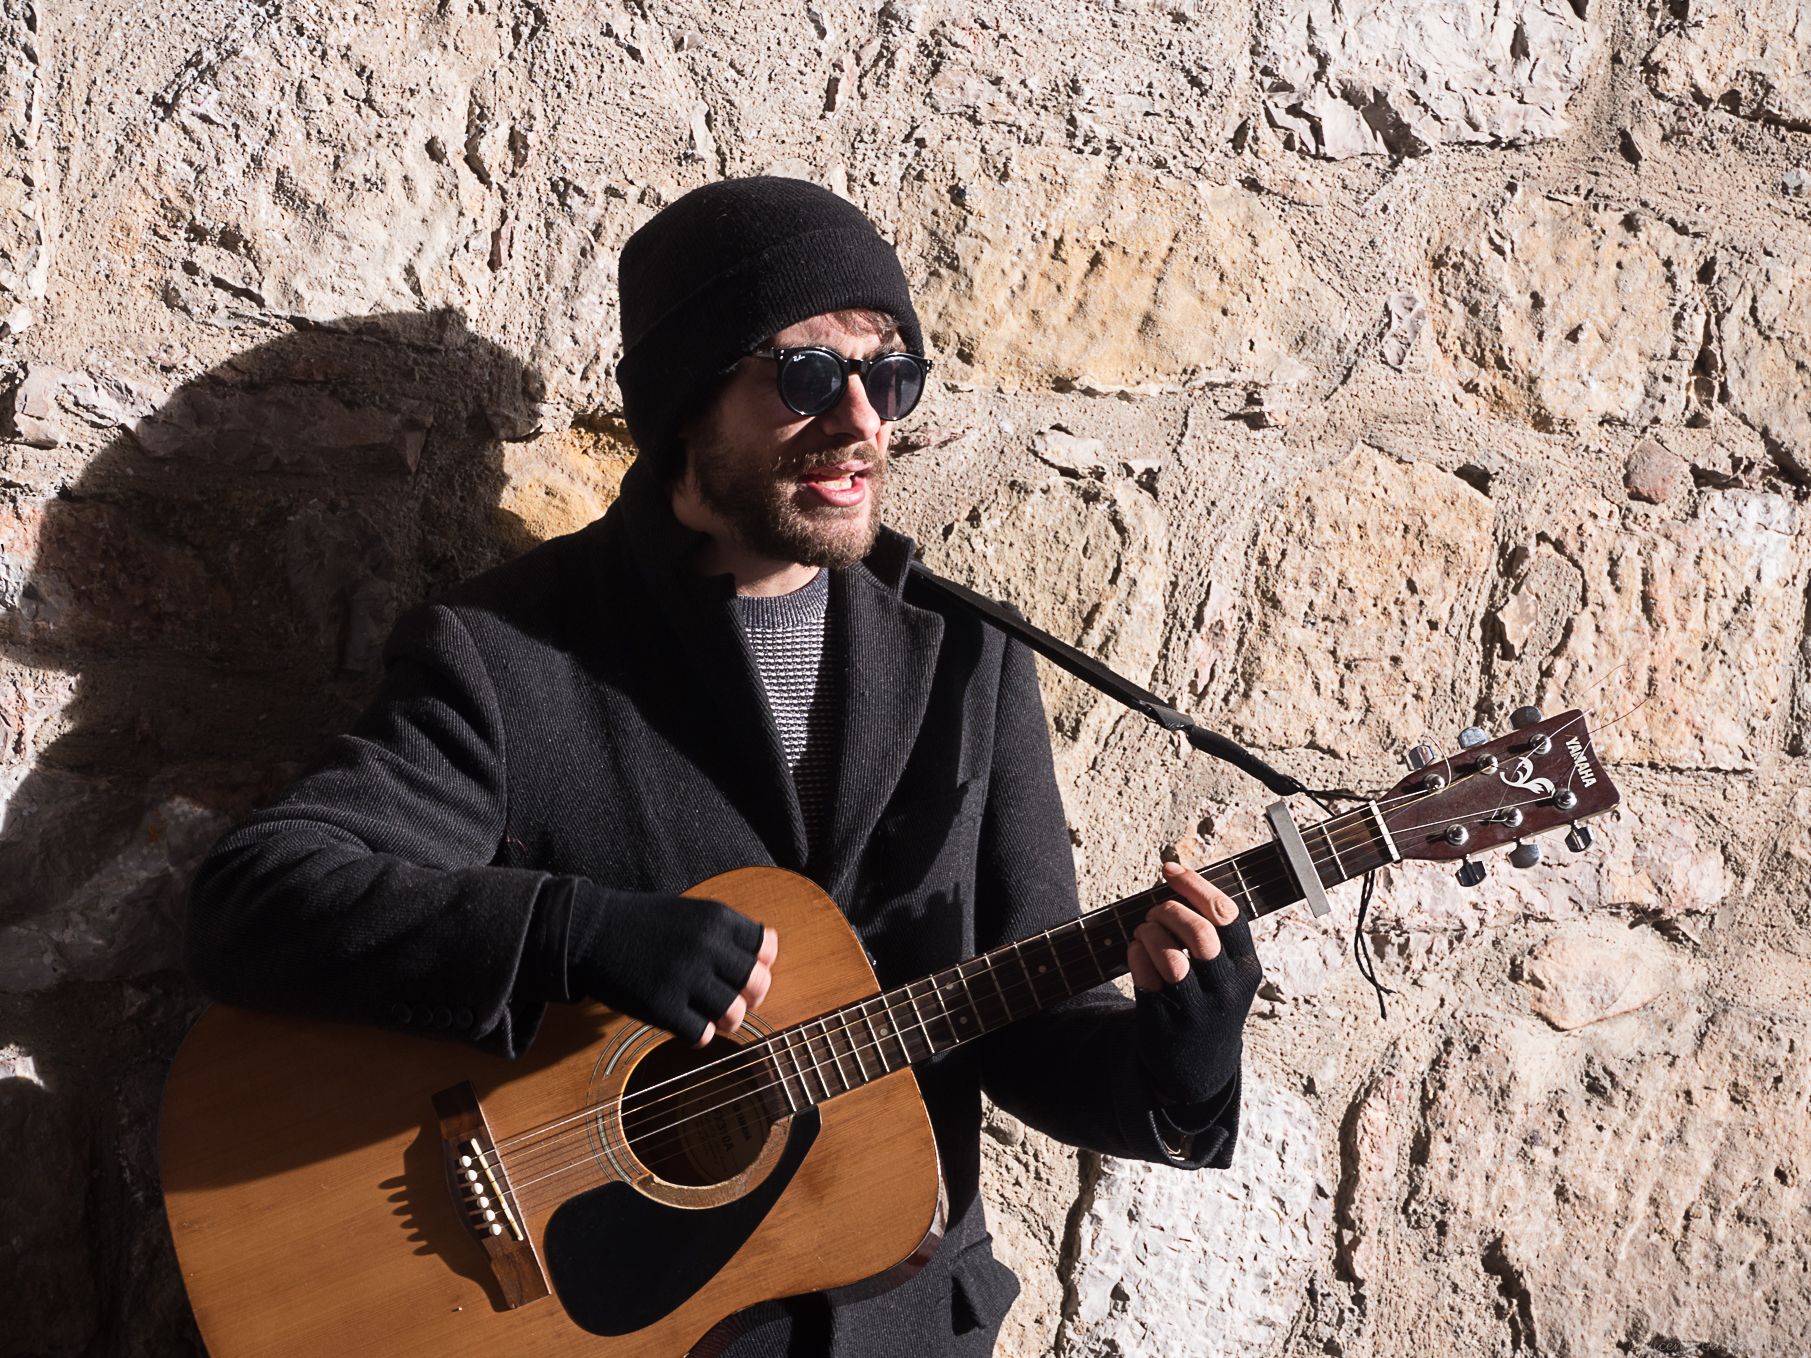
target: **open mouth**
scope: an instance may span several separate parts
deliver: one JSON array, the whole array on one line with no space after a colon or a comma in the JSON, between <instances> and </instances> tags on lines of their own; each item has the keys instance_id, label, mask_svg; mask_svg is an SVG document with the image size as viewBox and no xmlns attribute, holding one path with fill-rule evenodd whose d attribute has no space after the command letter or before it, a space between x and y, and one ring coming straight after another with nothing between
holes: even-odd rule
<instances>
[{"instance_id":1,"label":"open mouth","mask_svg":"<svg viewBox=\"0 0 1811 1358\"><path fill-rule=\"evenodd\" d=\"M851 462L820 466L808 469L800 475L798 482L802 492L812 501L839 507L857 506L866 498L869 464L860 462Z\"/></svg>"}]
</instances>

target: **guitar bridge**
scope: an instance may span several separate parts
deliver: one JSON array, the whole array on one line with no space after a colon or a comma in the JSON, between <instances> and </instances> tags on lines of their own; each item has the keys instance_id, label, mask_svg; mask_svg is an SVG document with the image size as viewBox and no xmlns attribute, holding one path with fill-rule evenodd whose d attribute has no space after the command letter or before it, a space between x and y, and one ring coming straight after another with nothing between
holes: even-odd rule
<instances>
[{"instance_id":1,"label":"guitar bridge","mask_svg":"<svg viewBox=\"0 0 1811 1358\"><path fill-rule=\"evenodd\" d=\"M550 1285L525 1230L519 1204L473 1088L467 1081L432 1096L441 1131L442 1157L448 1187L463 1222L488 1259L506 1309L512 1309L550 1294Z\"/></svg>"}]
</instances>

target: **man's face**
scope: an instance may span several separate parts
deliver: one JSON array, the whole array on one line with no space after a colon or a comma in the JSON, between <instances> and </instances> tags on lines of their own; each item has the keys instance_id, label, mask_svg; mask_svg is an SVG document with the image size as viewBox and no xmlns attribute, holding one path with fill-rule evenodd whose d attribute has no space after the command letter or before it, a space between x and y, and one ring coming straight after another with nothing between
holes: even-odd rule
<instances>
[{"instance_id":1,"label":"man's face","mask_svg":"<svg viewBox=\"0 0 1811 1358\"><path fill-rule=\"evenodd\" d=\"M881 421L869 403L860 377L851 376L839 402L823 415L801 418L779 396L774 360L745 357L707 413L686 435L687 472L679 493L692 495L746 550L773 561L839 568L864 558L876 539L892 424ZM898 347L897 335L849 327L833 316L821 314L776 334L770 347L823 346L855 359Z\"/></svg>"}]
</instances>

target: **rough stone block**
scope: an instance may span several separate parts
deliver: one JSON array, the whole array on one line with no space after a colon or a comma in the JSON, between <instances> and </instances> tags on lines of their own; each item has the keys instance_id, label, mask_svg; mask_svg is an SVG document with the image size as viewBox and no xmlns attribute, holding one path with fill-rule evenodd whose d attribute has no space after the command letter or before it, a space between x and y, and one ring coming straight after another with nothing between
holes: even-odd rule
<instances>
[{"instance_id":1,"label":"rough stone block","mask_svg":"<svg viewBox=\"0 0 1811 1358\"><path fill-rule=\"evenodd\" d=\"M1513 0L1485 7L1431 0L1286 0L1265 37L1260 60L1267 117L1303 151L1332 159L1366 154L1417 155L1451 142L1517 145L1558 135L1567 128L1566 107L1587 74L1598 39L1583 5L1561 0Z\"/></svg>"},{"instance_id":2,"label":"rough stone block","mask_svg":"<svg viewBox=\"0 0 1811 1358\"><path fill-rule=\"evenodd\" d=\"M995 1256L1014 1270L1021 1282L1021 1294L1007 1316L996 1351L1000 1353L1049 1354L1063 1319L1063 1284L1060 1268L1068 1215L1080 1189L1079 1153L1036 1132L989 1104L983 1126L981 1180Z\"/></svg>"},{"instance_id":3,"label":"rough stone block","mask_svg":"<svg viewBox=\"0 0 1811 1358\"><path fill-rule=\"evenodd\" d=\"M1802 618L1807 551L1796 506L1781 496L1734 490L1704 493L1691 518L1646 524L1593 496L1554 513L1536 542L1510 552L1493 619L1499 644L1493 684L1496 693L1556 710L1583 703L1597 713L1598 747L1606 758L1683 768L1750 768L1774 742Z\"/></svg>"},{"instance_id":4,"label":"rough stone block","mask_svg":"<svg viewBox=\"0 0 1811 1358\"><path fill-rule=\"evenodd\" d=\"M1106 391L1171 388L1202 382L1295 382L1307 380L1336 356L1348 325L1343 301L1316 277L1283 223L1253 194L1086 159L1028 155L1010 182L977 182L956 204L930 196L916 205L902 243L904 257L948 260L934 267L914 300L934 342L966 379L1016 390L1054 386Z\"/></svg>"},{"instance_id":5,"label":"rough stone block","mask_svg":"<svg viewBox=\"0 0 1811 1358\"><path fill-rule=\"evenodd\" d=\"M622 478L634 458L634 449L620 440L582 429L571 429L503 445L504 486L499 497L498 511L506 519L505 530L513 542L524 546L578 530L601 516L617 496Z\"/></svg>"},{"instance_id":6,"label":"rough stone block","mask_svg":"<svg viewBox=\"0 0 1811 1358\"><path fill-rule=\"evenodd\" d=\"M1422 739L1431 718L1467 698L1481 585L1493 553L1491 502L1469 485L1428 462L1404 464L1362 445L1333 465L1301 481L1266 518L1242 586L1247 601L1230 722L1246 740L1280 749L1310 745L1338 756L1369 756L1375 749L1404 749Z\"/></svg>"},{"instance_id":7,"label":"rough stone block","mask_svg":"<svg viewBox=\"0 0 1811 1358\"><path fill-rule=\"evenodd\" d=\"M249 390L206 380L194 382L132 423L131 433L139 448L152 459L186 462L216 472L248 473L271 472L317 476L406 475L415 471L436 410L426 402L393 396L384 401L353 399L308 383L274 383Z\"/></svg>"},{"instance_id":8,"label":"rough stone block","mask_svg":"<svg viewBox=\"0 0 1811 1358\"><path fill-rule=\"evenodd\" d=\"M1649 932L1631 929L1612 919L1599 918L1552 935L1517 962L1517 975L1528 991L1530 1008L1558 1030L1573 1030L1631 1013L1684 984L1677 953Z\"/></svg>"},{"instance_id":9,"label":"rough stone block","mask_svg":"<svg viewBox=\"0 0 1811 1358\"><path fill-rule=\"evenodd\" d=\"M996 495L947 528L941 542L926 543L926 562L942 574L1019 607L1030 620L1137 682L1146 684L1156 663L1164 631L1164 590L1168 572L1165 527L1156 505L1146 493L1124 480L1105 483L1055 477L1038 483L1008 482ZM1047 666L1043 671L1047 709L1055 733L1059 783L1066 788L1080 787L1108 728L1124 714L1121 706L1069 675Z\"/></svg>"},{"instance_id":10,"label":"rough stone block","mask_svg":"<svg viewBox=\"0 0 1811 1358\"><path fill-rule=\"evenodd\" d=\"M1757 258L1719 257L1721 268L1715 287L1727 402L1733 411L1761 434L1784 469L1799 481L1811 477L1811 385L1811 253L1782 252Z\"/></svg>"},{"instance_id":11,"label":"rough stone block","mask_svg":"<svg viewBox=\"0 0 1811 1358\"><path fill-rule=\"evenodd\" d=\"M1668 7L1678 21L1647 55L1647 74L1654 89L1667 98L1720 108L1739 116L1803 130L1811 129L1811 10L1800 0L1686 0Z\"/></svg>"},{"instance_id":12,"label":"rough stone block","mask_svg":"<svg viewBox=\"0 0 1811 1358\"><path fill-rule=\"evenodd\" d=\"M1324 1245L1332 1217L1332 1193L1321 1166L1318 1117L1305 1099L1277 1088L1247 1064L1238 1151L1232 1169L1192 1176L1138 1163L1104 1160L1079 1222L1077 1256L1067 1283L1074 1302L1053 1352L1060 1358L1111 1353L1199 1356L1239 1351L1263 1352L1282 1337L1298 1309L1297 1291Z\"/></svg>"},{"instance_id":13,"label":"rough stone block","mask_svg":"<svg viewBox=\"0 0 1811 1358\"><path fill-rule=\"evenodd\" d=\"M227 324L271 314L324 320L381 309L473 304L491 291L493 235L506 219L499 189L509 161L495 162L514 120L494 113L494 73L508 64L508 31L493 18L448 10L433 16L348 14L297 46L272 5L245 6L215 39L207 60L183 68L155 98L161 113L136 186L148 211L182 223L179 240L158 243L162 299L172 310L206 324ZM445 156L446 142L465 149L462 158Z\"/></svg>"},{"instance_id":14,"label":"rough stone block","mask_svg":"<svg viewBox=\"0 0 1811 1358\"><path fill-rule=\"evenodd\" d=\"M1554 1353L1791 1351L1772 1337L1811 1334L1811 1298L1803 1288L1811 1247L1803 1228L1802 1182L1811 1164L1811 1083L1801 1056L1810 1037L1802 1011L1737 1005L1705 1014L1690 992L1674 992L1652 1003L1640 1023L1607 1023L1559 1034L1533 1022L1481 1016L1461 1022L1427 1076L1417 1137L1422 1148L1402 1210L1407 1258L1420 1246L1437 1251L1458 1303L1425 1310L1417 1341L1431 1351L1497 1351L1505 1328L1525 1348Z\"/></svg>"},{"instance_id":15,"label":"rough stone block","mask_svg":"<svg viewBox=\"0 0 1811 1358\"><path fill-rule=\"evenodd\" d=\"M1395 1229L1396 1205L1403 1194L1398 1163L1411 1132L1413 1090L1408 1079L1387 1067L1366 1083L1345 1119L1342 1132L1342 1178L1336 1202L1339 1259L1344 1271L1360 1284L1379 1288L1387 1283L1388 1246Z\"/></svg>"},{"instance_id":16,"label":"rough stone block","mask_svg":"<svg viewBox=\"0 0 1811 1358\"><path fill-rule=\"evenodd\" d=\"M1703 251L1698 243L1644 213L1539 197L1518 190L1498 214L1466 230L1437 251L1433 260L1435 298L1432 307L1437 345L1462 385L1492 409L1547 430L1611 421L1638 427L1683 417L1692 364L1704 340L1704 307L1694 282Z\"/></svg>"},{"instance_id":17,"label":"rough stone block","mask_svg":"<svg viewBox=\"0 0 1811 1358\"><path fill-rule=\"evenodd\" d=\"M50 168L39 144L43 118L44 92L41 53L44 37L39 30L38 7L29 0L0 0L0 113L0 338L17 334L31 325L46 292L50 255L46 205Z\"/></svg>"},{"instance_id":18,"label":"rough stone block","mask_svg":"<svg viewBox=\"0 0 1811 1358\"><path fill-rule=\"evenodd\" d=\"M1655 439L1642 440L1631 453L1625 465L1624 484L1632 499L1660 505L1690 486L1689 468L1685 461L1669 451Z\"/></svg>"},{"instance_id":19,"label":"rough stone block","mask_svg":"<svg viewBox=\"0 0 1811 1358\"><path fill-rule=\"evenodd\" d=\"M0 991L17 994L47 990L73 980L100 981L177 969L181 964L181 904L188 880L208 846L228 827L223 816L177 796L144 807L131 823L133 792L78 776L37 771L5 797L6 829L0 832L0 865L7 882L0 899ZM85 824L88 834L71 833Z\"/></svg>"}]
</instances>

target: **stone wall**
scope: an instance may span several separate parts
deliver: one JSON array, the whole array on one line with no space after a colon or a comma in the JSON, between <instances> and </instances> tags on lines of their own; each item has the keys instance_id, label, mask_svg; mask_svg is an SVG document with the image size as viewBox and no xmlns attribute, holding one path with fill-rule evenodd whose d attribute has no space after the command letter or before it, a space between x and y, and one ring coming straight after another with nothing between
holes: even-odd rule
<instances>
[{"instance_id":1,"label":"stone wall","mask_svg":"<svg viewBox=\"0 0 1811 1358\"><path fill-rule=\"evenodd\" d=\"M1802 0L1133 0L743 4L211 0L153 11L114 0L0 0L0 1140L8 1155L3 1354L157 1355L199 1351L159 1213L153 1137L162 1070L198 1002L176 967L183 883L214 834L280 784L369 692L384 631L407 601L602 511L627 460L614 385L616 251L658 206L717 175L772 171L817 179L864 207L900 245L944 379L904 432L891 512L940 567L991 590L1314 783L1387 788L1403 746L1533 703L1589 707L1626 800L1591 850L1464 888L1433 864L1388 870L1366 929L1393 995L1385 1021L1350 959L1354 890L1321 922L1293 913L1258 926L1269 977L1249 1031L1247 1119L1233 1170L1188 1177L1064 1149L996 1112L987 1122L992 1229L1026 1284L1000 1348L1021 1355L1798 1355L1810 1352L1811 640L1806 634L1811 470L1811 7ZM1054 673L1045 682L1085 899L1098 902L1148 883L1162 845L1196 861L1261 841L1264 793Z\"/></svg>"}]
</instances>

